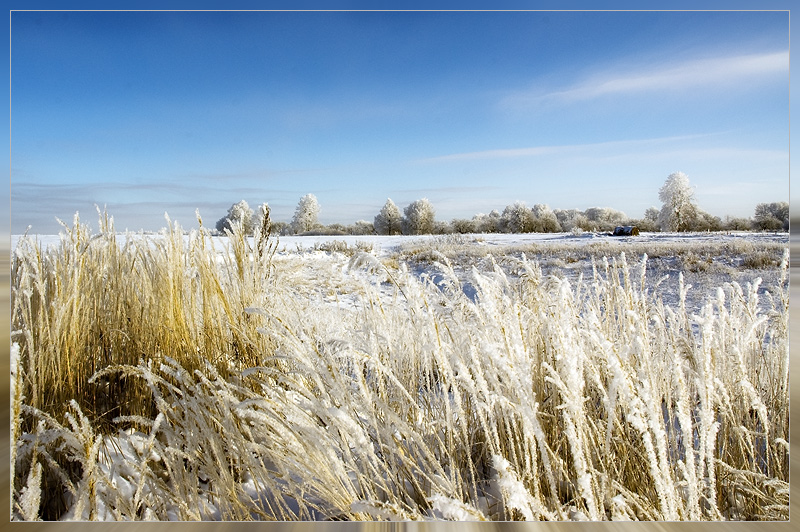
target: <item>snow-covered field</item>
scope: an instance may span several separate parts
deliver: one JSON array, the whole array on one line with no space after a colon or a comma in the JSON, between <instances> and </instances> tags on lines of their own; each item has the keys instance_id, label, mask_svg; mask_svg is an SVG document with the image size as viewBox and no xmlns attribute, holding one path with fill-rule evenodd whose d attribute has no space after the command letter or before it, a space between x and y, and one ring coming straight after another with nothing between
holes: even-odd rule
<instances>
[{"instance_id":1,"label":"snow-covered field","mask_svg":"<svg viewBox=\"0 0 800 532\"><path fill-rule=\"evenodd\" d=\"M597 234L497 234L425 236L337 236L228 239L172 230L158 235L93 234L86 227L67 235L13 236L12 317L14 404L14 519L256 519L659 520L788 519L788 234L648 234L623 238Z\"/></svg>"},{"instance_id":2,"label":"snow-covered field","mask_svg":"<svg viewBox=\"0 0 800 532\"><path fill-rule=\"evenodd\" d=\"M650 284L663 284L670 279L661 295L669 299L676 294L677 278L681 272L693 289L686 294L689 300L698 305L717 287L733 280L742 284L762 278L762 294L778 277L781 251L776 252L765 265L756 263L764 245L772 249L788 248L788 233L748 232L706 233L645 233L632 237L614 237L604 233L585 233L469 234L404 236L400 235L283 236L275 239L277 260L303 260L316 277L341 266L341 260L359 251L366 251L382 260L392 259L407 262L418 275L435 274L429 266L438 259L432 252L442 252L469 286L467 271L491 257L499 263L524 256L536 261L546 275L552 274L575 281L580 274L591 275L591 258L616 257L625 252L628 261L635 262L647 255ZM44 249L55 248L61 241L60 235L34 235L33 239ZM221 257L226 250L227 237L209 237ZM127 238L142 239L141 235L119 233L116 239L122 246ZM21 235L11 235L11 250L15 249ZM160 240L160 235L145 235L149 240ZM190 236L186 234L183 241L188 243Z\"/></svg>"},{"instance_id":3,"label":"snow-covered field","mask_svg":"<svg viewBox=\"0 0 800 532\"><path fill-rule=\"evenodd\" d=\"M331 235L309 236L286 236L276 237L279 243L278 251L310 250L319 245L332 242L342 242L352 247L360 243L367 244L379 253L386 254L399 251L402 247L429 242L454 242L473 243L478 246L484 246L487 252L502 246L522 246L532 244L562 244L575 247L598 242L643 244L676 243L697 245L747 241L752 242L772 242L788 244L788 233L751 232L703 233L643 233L637 236L627 237L612 237L605 233L502 233L404 236L406 235ZM57 245L61 238L58 234L40 235L28 235L36 239L45 247ZM22 235L11 235L11 248L14 249ZM228 237L211 237L220 244ZM119 233L118 238L123 239L126 233ZM147 237L159 237L150 233ZM139 233L129 233L138 237Z\"/></svg>"},{"instance_id":4,"label":"snow-covered field","mask_svg":"<svg viewBox=\"0 0 800 532\"><path fill-rule=\"evenodd\" d=\"M409 236L318 236L282 237L278 246L279 254L295 257L300 253L318 269L324 271L335 267L336 258L330 250L344 250L350 253L365 249L378 258L405 261L416 274L436 277L437 271L430 265L441 258L430 252L440 253L450 261L468 293L475 293L469 278L473 265L484 271L497 263L509 274L513 274L513 266L523 255L540 266L544 275L554 275L576 282L581 275L587 278L592 274L592 259L615 258L624 253L630 263L640 262L646 255L648 288L661 287L660 294L668 303L677 303L678 276L682 273L689 288L686 298L695 310L721 286L733 280L741 284L761 279L760 293L764 294L776 283L780 274L779 264L783 248L788 247L788 233L762 233L742 232L720 233L646 233L633 237L612 237L607 233L558 233L437 235ZM776 249L766 264L758 264L756 248L762 245Z\"/></svg>"}]
</instances>

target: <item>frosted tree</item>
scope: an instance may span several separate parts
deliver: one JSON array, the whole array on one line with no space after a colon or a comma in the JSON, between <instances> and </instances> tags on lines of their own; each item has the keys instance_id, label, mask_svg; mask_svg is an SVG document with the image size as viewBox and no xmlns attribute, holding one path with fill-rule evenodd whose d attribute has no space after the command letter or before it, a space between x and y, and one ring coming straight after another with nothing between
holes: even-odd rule
<instances>
[{"instance_id":1,"label":"frosted tree","mask_svg":"<svg viewBox=\"0 0 800 532\"><path fill-rule=\"evenodd\" d=\"M318 217L320 209L316 196L312 194L305 194L299 201L291 224L293 229L296 233L300 233L309 231L315 227L318 223Z\"/></svg>"},{"instance_id":2,"label":"frosted tree","mask_svg":"<svg viewBox=\"0 0 800 532\"><path fill-rule=\"evenodd\" d=\"M754 224L757 229L766 230L789 230L789 206L788 202L776 202L774 203L761 203L756 206L754 217Z\"/></svg>"},{"instance_id":3,"label":"frosted tree","mask_svg":"<svg viewBox=\"0 0 800 532\"><path fill-rule=\"evenodd\" d=\"M402 214L396 204L389 198L388 199L378 214L374 217L374 228L376 233L383 235L392 235L401 234L402 230Z\"/></svg>"},{"instance_id":4,"label":"frosted tree","mask_svg":"<svg viewBox=\"0 0 800 532\"><path fill-rule=\"evenodd\" d=\"M489 214L479 213L474 216L472 220L476 231L480 233L495 233L501 231L501 225L502 215L498 210L494 209Z\"/></svg>"},{"instance_id":5,"label":"frosted tree","mask_svg":"<svg viewBox=\"0 0 800 532\"><path fill-rule=\"evenodd\" d=\"M623 212L612 208L604 207L592 207L584 211L585 223L594 230L598 230L605 231L612 230L618 225L624 224L627 220L627 215Z\"/></svg>"},{"instance_id":6,"label":"frosted tree","mask_svg":"<svg viewBox=\"0 0 800 532\"><path fill-rule=\"evenodd\" d=\"M558 222L564 231L571 231L576 228L580 229L580 224L585 222L585 217L582 211L575 209L557 209L553 211L556 217Z\"/></svg>"},{"instance_id":7,"label":"frosted tree","mask_svg":"<svg viewBox=\"0 0 800 532\"><path fill-rule=\"evenodd\" d=\"M730 231L747 231L751 229L754 224L754 220L748 218L740 217L736 217L726 216L726 217L722 224L723 229Z\"/></svg>"},{"instance_id":8,"label":"frosted tree","mask_svg":"<svg viewBox=\"0 0 800 532\"><path fill-rule=\"evenodd\" d=\"M644 219L656 223L660 213L660 210L655 206L647 208L644 214Z\"/></svg>"},{"instance_id":9,"label":"frosted tree","mask_svg":"<svg viewBox=\"0 0 800 532\"><path fill-rule=\"evenodd\" d=\"M461 234L474 233L476 232L476 224L474 220L457 218L454 218L450 224L453 232Z\"/></svg>"},{"instance_id":10,"label":"frosted tree","mask_svg":"<svg viewBox=\"0 0 800 532\"><path fill-rule=\"evenodd\" d=\"M663 203L658 219L658 225L664 231L687 231L692 229L697 216L698 211L694 201L694 193L687 175L679 171L670 174L664 184L659 191L659 198Z\"/></svg>"},{"instance_id":11,"label":"frosted tree","mask_svg":"<svg viewBox=\"0 0 800 532\"><path fill-rule=\"evenodd\" d=\"M533 215L530 208L527 207L523 201L517 201L512 204L507 206L504 210L501 216L502 224L503 229L507 232L516 233L532 232L533 228Z\"/></svg>"},{"instance_id":12,"label":"frosted tree","mask_svg":"<svg viewBox=\"0 0 800 532\"><path fill-rule=\"evenodd\" d=\"M374 224L366 220L357 220L355 223L347 227L347 233L355 235L367 235L375 233L375 229Z\"/></svg>"},{"instance_id":13,"label":"frosted tree","mask_svg":"<svg viewBox=\"0 0 800 532\"><path fill-rule=\"evenodd\" d=\"M232 230L232 223L235 222L241 224L244 230L245 234L252 234L255 227L254 213L245 200L241 201L232 205L228 210L228 214L216 222L216 229L220 232L227 230Z\"/></svg>"},{"instance_id":14,"label":"frosted tree","mask_svg":"<svg viewBox=\"0 0 800 532\"><path fill-rule=\"evenodd\" d=\"M561 225L552 209L546 204L535 204L531 210L533 218L533 230L537 232L545 232L549 233L562 231Z\"/></svg>"},{"instance_id":15,"label":"frosted tree","mask_svg":"<svg viewBox=\"0 0 800 532\"><path fill-rule=\"evenodd\" d=\"M422 198L411 203L404 210L404 217L402 221L403 234L432 234L434 229L435 211L430 201L426 198Z\"/></svg>"},{"instance_id":16,"label":"frosted tree","mask_svg":"<svg viewBox=\"0 0 800 532\"><path fill-rule=\"evenodd\" d=\"M660 209L656 207L650 207L645 210L643 218L628 220L625 225L634 225L638 227L641 232L654 232L659 230L658 223L658 218L660 213Z\"/></svg>"}]
</instances>

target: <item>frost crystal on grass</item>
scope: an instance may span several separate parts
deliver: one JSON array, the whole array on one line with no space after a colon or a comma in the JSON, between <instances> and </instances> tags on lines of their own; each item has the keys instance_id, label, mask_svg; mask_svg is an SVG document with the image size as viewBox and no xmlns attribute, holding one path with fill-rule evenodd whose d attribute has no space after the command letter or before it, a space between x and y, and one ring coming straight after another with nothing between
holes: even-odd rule
<instances>
[{"instance_id":1,"label":"frost crystal on grass","mask_svg":"<svg viewBox=\"0 0 800 532\"><path fill-rule=\"evenodd\" d=\"M445 520L460 521L485 521L486 519L480 511L459 501L440 494L435 494L428 499L432 505L432 509L440 514Z\"/></svg>"},{"instance_id":2,"label":"frost crystal on grass","mask_svg":"<svg viewBox=\"0 0 800 532\"><path fill-rule=\"evenodd\" d=\"M22 520L33 521L40 520L39 516L39 512L41 501L41 489L42 467L40 463L36 463L34 467L30 470L25 486L22 490L17 505Z\"/></svg>"}]
</instances>

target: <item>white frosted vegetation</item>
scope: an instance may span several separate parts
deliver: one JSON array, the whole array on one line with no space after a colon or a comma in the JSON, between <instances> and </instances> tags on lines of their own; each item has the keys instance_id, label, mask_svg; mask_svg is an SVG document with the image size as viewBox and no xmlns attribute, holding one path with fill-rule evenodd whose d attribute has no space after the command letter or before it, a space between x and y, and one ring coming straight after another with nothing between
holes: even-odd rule
<instances>
[{"instance_id":1,"label":"white frosted vegetation","mask_svg":"<svg viewBox=\"0 0 800 532\"><path fill-rule=\"evenodd\" d=\"M260 231L249 241L235 228L230 241L210 240L202 227L185 238L172 223L159 237L117 240L107 219L104 233L93 236L80 224L65 230L61 246L45 251L24 237L15 248L12 282L14 376L14 518L234 520L260 519L649 520L788 519L788 254L772 292L763 292L758 282L722 284L698 310L685 304L689 288L682 278L657 285L648 279L646 255L596 256L589 274L572 280L544 274L537 261L502 256L506 269L487 257L488 268L460 268L439 251L427 250L429 267L421 277L395 257L362 250L276 252L277 246ZM672 291L669 305L660 295Z\"/></svg>"},{"instance_id":2,"label":"white frosted vegetation","mask_svg":"<svg viewBox=\"0 0 800 532\"><path fill-rule=\"evenodd\" d=\"M374 219L374 228L376 233L380 235L394 235L401 234L402 230L402 214L396 204L389 197L386 202Z\"/></svg>"},{"instance_id":3,"label":"white frosted vegetation","mask_svg":"<svg viewBox=\"0 0 800 532\"><path fill-rule=\"evenodd\" d=\"M318 216L320 211L320 207L316 196L312 194L307 194L300 198L293 217L291 225L295 232L300 233L309 231L315 227L318 223Z\"/></svg>"}]
</instances>

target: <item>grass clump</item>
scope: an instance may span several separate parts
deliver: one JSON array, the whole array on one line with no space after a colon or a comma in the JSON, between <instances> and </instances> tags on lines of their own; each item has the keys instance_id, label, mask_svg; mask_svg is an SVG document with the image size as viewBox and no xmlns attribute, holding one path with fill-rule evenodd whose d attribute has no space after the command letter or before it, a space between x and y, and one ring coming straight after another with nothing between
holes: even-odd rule
<instances>
[{"instance_id":1,"label":"grass clump","mask_svg":"<svg viewBox=\"0 0 800 532\"><path fill-rule=\"evenodd\" d=\"M775 252L757 251L759 252L745 254L743 258L741 267L749 269L764 269L777 267L780 263L780 257Z\"/></svg>"},{"instance_id":2,"label":"grass clump","mask_svg":"<svg viewBox=\"0 0 800 532\"><path fill-rule=\"evenodd\" d=\"M330 240L330 241L315 243L311 251L319 251L331 253L340 253L349 257L360 252L366 252L371 253L373 250L373 246L371 243L363 241L358 241L351 245L344 241L340 240Z\"/></svg>"},{"instance_id":3,"label":"grass clump","mask_svg":"<svg viewBox=\"0 0 800 532\"><path fill-rule=\"evenodd\" d=\"M114 231L113 219L102 212L96 236L76 216L73 227L64 226L59 245L45 251L31 238L22 238L14 251L12 266L12 340L20 344L21 391L30 406L61 416L70 400L75 398L80 408L95 417L109 420L128 413L152 412L150 394L123 378L89 382L90 376L112 364L137 364L141 358L158 362L167 356L177 360L190 371L203 366L207 359L225 373L260 364L261 357L270 352L270 345L253 334L259 324L245 313L246 308L261 303L270 281L272 246L265 233L258 234L253 247L235 224L228 249L219 254L198 217L199 227L185 236L179 225L169 222L156 238L133 234L119 235ZM260 230L267 231L268 221Z\"/></svg>"}]
</instances>

